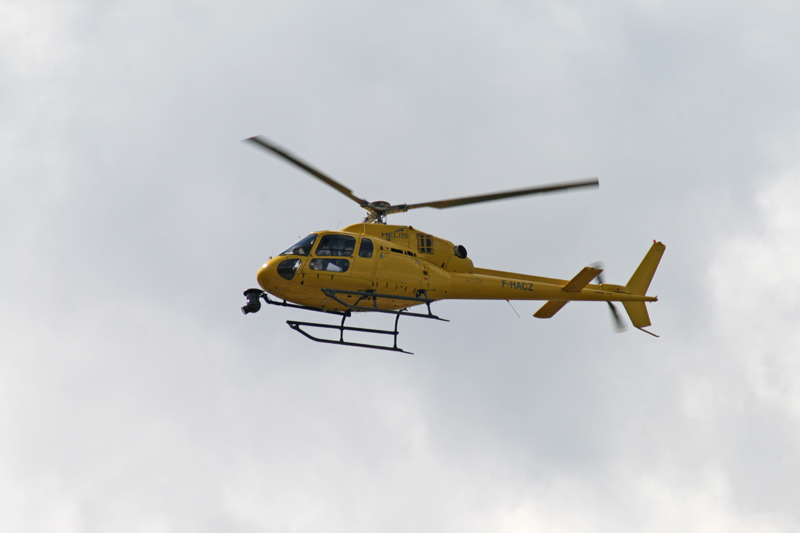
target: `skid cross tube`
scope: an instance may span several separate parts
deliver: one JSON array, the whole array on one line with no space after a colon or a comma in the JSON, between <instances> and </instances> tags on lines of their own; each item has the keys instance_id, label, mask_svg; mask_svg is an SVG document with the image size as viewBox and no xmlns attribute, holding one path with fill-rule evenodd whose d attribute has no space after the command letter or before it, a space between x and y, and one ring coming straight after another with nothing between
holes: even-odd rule
<instances>
[{"instance_id":1,"label":"skid cross tube","mask_svg":"<svg viewBox=\"0 0 800 533\"><path fill-rule=\"evenodd\" d=\"M411 317L428 318L449 322L449 320L440 318L432 313L429 305L435 301L429 298L424 290L417 291L418 296L404 296L378 293L366 291L352 291L336 289L322 288L322 292L330 298L351 310L356 311L375 312L395 314L400 311L383 309L378 308L378 298L386 299L403 300L418 303L424 303L427 307L427 314L410 312L403 310L404 314ZM354 304L346 302L339 298L339 295L359 296L358 300ZM373 301L373 307L362 306L358 305L364 299Z\"/></svg>"}]
</instances>

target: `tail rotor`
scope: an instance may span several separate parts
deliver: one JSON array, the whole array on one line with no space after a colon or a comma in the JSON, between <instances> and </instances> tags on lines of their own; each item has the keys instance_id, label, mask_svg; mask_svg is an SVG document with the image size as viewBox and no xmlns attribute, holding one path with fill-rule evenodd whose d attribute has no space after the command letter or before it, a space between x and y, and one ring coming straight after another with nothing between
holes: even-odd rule
<instances>
[{"instance_id":1,"label":"tail rotor","mask_svg":"<svg viewBox=\"0 0 800 533\"><path fill-rule=\"evenodd\" d=\"M610 301L605 303L607 303L609 307L612 317L615 328L617 333L623 332L627 330L627 328L623 322L614 303ZM602 271L596 276L596 280L600 285L604 284ZM602 269L604 265L600 262L590 265L593 267Z\"/></svg>"}]
</instances>

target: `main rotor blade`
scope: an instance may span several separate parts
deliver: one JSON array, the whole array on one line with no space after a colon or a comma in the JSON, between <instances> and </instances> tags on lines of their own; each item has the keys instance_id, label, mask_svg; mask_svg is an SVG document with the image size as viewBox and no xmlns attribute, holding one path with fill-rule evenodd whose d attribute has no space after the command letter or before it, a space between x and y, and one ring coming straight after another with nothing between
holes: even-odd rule
<instances>
[{"instance_id":1,"label":"main rotor blade","mask_svg":"<svg viewBox=\"0 0 800 533\"><path fill-rule=\"evenodd\" d=\"M585 180L559 183L531 188L507 191L495 193L430 202L415 204L411 204L404 206L408 209L427 207L433 207L439 209L498 200L520 196L552 192L574 188L599 186L599 180L595 178Z\"/></svg>"},{"instance_id":2,"label":"main rotor blade","mask_svg":"<svg viewBox=\"0 0 800 533\"><path fill-rule=\"evenodd\" d=\"M304 162L292 154L263 138L264 137L255 136L244 140L252 142L264 148L309 173L315 177L343 194L363 207L369 203L365 200L354 196L351 190L340 183Z\"/></svg>"}]
</instances>

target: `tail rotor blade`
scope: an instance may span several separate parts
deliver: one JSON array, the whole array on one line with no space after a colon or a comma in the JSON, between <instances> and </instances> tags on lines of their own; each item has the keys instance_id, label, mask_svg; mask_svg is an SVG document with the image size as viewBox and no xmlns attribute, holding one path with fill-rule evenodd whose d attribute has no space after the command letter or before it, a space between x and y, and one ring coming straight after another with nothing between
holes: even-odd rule
<instances>
[{"instance_id":1,"label":"tail rotor blade","mask_svg":"<svg viewBox=\"0 0 800 533\"><path fill-rule=\"evenodd\" d=\"M613 303L609 301L608 303L614 322L617 332L623 332L627 329L620 317L616 307Z\"/></svg>"},{"instance_id":2,"label":"tail rotor blade","mask_svg":"<svg viewBox=\"0 0 800 533\"><path fill-rule=\"evenodd\" d=\"M616 331L617 332L623 332L627 329L620 316L616 306L611 301L607 301L612 317ZM602 270L595 279L601 285L604 283ZM603 269L603 262L596 262L590 265L595 268Z\"/></svg>"},{"instance_id":3,"label":"tail rotor blade","mask_svg":"<svg viewBox=\"0 0 800 533\"><path fill-rule=\"evenodd\" d=\"M604 269L604 264L601 262L596 262L590 265L590 266L601 270L596 277L597 282L602 285L604 283L602 270Z\"/></svg>"}]
</instances>

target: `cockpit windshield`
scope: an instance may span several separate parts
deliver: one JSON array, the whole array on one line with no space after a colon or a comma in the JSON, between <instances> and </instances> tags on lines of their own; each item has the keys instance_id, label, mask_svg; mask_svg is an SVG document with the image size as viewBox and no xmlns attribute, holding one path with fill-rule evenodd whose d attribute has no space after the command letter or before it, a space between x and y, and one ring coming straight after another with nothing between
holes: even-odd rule
<instances>
[{"instance_id":1,"label":"cockpit windshield","mask_svg":"<svg viewBox=\"0 0 800 533\"><path fill-rule=\"evenodd\" d=\"M310 234L304 238L299 241L291 247L285 251L279 255L293 255L308 256L315 241L317 237L317 234Z\"/></svg>"}]
</instances>

